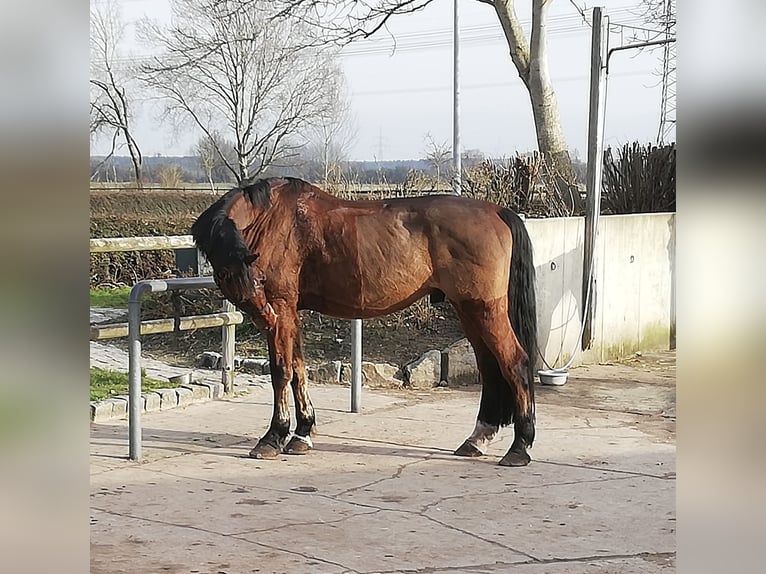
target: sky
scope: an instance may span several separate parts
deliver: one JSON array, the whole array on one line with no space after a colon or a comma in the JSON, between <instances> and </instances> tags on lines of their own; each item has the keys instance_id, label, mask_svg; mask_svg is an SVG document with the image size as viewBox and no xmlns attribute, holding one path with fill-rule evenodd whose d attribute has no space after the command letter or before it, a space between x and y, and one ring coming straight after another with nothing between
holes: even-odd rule
<instances>
[{"instance_id":1,"label":"sky","mask_svg":"<svg viewBox=\"0 0 766 574\"><path fill-rule=\"evenodd\" d=\"M356 137L350 148L350 160L418 159L425 156L429 148L428 139L451 147L453 110L452 51L453 0L436 0L419 13L395 17L374 39L350 45L341 51L341 66L345 74ZM461 42L460 53L460 129L462 150L477 149L491 157L507 157L537 148L529 97L511 61L496 13L492 7L474 0L459 1ZM555 0L549 11L548 34L549 68L558 103L563 130L570 149L584 161L586 155L591 29L568 0ZM604 133L606 146L617 146L634 141L656 142L661 110L661 81L662 49L650 51L622 51L614 54L610 62ZM179 131L164 125L159 118L160 110L146 103L136 112L136 137L144 155L188 155L200 134L189 127ZM131 23L144 16L161 20L169 18L169 0L119 0L127 27L124 53L129 56L145 55L147 49L137 43ZM642 26L636 0L604 0L600 3L613 24ZM609 47L630 42L631 30L613 25ZM528 31L531 1L517 1L517 13ZM92 141L93 154L108 152L107 141Z\"/></svg>"}]
</instances>

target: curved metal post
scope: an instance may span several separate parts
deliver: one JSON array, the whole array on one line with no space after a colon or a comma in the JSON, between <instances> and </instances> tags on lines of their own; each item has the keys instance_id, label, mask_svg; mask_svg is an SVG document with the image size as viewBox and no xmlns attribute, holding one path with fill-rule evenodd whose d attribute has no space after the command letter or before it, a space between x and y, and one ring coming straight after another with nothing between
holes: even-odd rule
<instances>
[{"instance_id":1,"label":"curved metal post","mask_svg":"<svg viewBox=\"0 0 766 574\"><path fill-rule=\"evenodd\" d=\"M195 277L164 280L146 280L136 283L129 294L128 303L128 335L129 347L128 370L129 392L128 417L129 421L129 459L138 461L142 458L141 405L141 343L140 339L141 319L141 298L145 292L160 292L178 289L190 289L215 288L215 283L212 277Z\"/></svg>"},{"instance_id":2,"label":"curved metal post","mask_svg":"<svg viewBox=\"0 0 766 574\"><path fill-rule=\"evenodd\" d=\"M141 459L142 455L141 410L141 343L140 338L141 316L141 299L144 292L149 291L164 291L167 287L164 281L139 281L131 290L128 300L128 338L129 346L128 371L129 393L128 410L129 432L129 459L137 461Z\"/></svg>"}]
</instances>

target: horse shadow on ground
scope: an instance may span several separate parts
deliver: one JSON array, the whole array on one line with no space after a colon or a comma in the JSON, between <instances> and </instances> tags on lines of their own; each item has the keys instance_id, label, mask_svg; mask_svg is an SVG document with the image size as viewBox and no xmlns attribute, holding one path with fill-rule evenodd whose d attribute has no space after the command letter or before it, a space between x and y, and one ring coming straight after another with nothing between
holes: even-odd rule
<instances>
[{"instance_id":1,"label":"horse shadow on ground","mask_svg":"<svg viewBox=\"0 0 766 574\"><path fill-rule=\"evenodd\" d=\"M143 450L183 454L203 453L224 458L248 458L248 452L258 441L260 433L255 433L251 436L227 433L178 431L166 429L143 428ZM320 456L324 453L394 457L410 459L438 459L460 461L466 461L464 457L454 457L452 448L389 441L358 437L319 434L314 440L315 448L311 456ZM127 428L94 424L91 429L91 457L95 459L128 459ZM113 452L116 447L125 447L122 454Z\"/></svg>"}]
</instances>

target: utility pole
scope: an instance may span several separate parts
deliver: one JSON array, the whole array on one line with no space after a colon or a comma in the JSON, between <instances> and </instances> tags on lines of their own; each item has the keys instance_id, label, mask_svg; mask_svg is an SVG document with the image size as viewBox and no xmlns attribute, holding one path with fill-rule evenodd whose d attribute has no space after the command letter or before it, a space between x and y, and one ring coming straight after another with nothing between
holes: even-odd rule
<instances>
[{"instance_id":1,"label":"utility pole","mask_svg":"<svg viewBox=\"0 0 766 574\"><path fill-rule=\"evenodd\" d=\"M665 144L670 135L674 133L676 121L676 52L675 43L670 40L674 38L675 28L675 21L674 0L664 0L664 20L665 32L664 36L666 41L663 48L662 96L662 104L660 122L657 139L659 145Z\"/></svg>"},{"instance_id":2,"label":"utility pole","mask_svg":"<svg viewBox=\"0 0 766 574\"><path fill-rule=\"evenodd\" d=\"M462 171L460 147L460 143L459 122L460 118L459 95L459 13L458 4L459 0L453 0L454 9L453 32L453 144L452 148L453 170L453 190L456 195L461 195L462 179Z\"/></svg>"},{"instance_id":3,"label":"utility pole","mask_svg":"<svg viewBox=\"0 0 766 574\"><path fill-rule=\"evenodd\" d=\"M592 324L594 303L597 293L597 287L594 276L594 250L599 219L603 162L603 129L606 106L606 90L610 58L615 52L673 43L677 40L673 37L608 48L608 22L600 7L593 7L588 137L588 150L586 184L587 193L586 202L582 291L583 311L583 333L581 343L582 351L590 348L592 341Z\"/></svg>"},{"instance_id":4,"label":"utility pole","mask_svg":"<svg viewBox=\"0 0 766 574\"><path fill-rule=\"evenodd\" d=\"M603 165L603 131L605 104L606 68L608 31L606 25L606 20L601 7L594 7L592 15L592 31L589 108L587 171L586 178L586 203L582 294L583 308L582 319L584 323L581 345L582 350L589 348L592 341L592 319L596 288L594 276L594 251L600 207L602 171Z\"/></svg>"}]
</instances>

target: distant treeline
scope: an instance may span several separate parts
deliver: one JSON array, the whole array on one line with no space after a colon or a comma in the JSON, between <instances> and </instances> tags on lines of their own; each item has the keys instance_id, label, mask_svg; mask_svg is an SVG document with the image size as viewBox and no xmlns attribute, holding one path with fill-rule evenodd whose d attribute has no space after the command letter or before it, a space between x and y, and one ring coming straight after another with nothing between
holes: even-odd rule
<instances>
[{"instance_id":1,"label":"distant treeline","mask_svg":"<svg viewBox=\"0 0 766 574\"><path fill-rule=\"evenodd\" d=\"M333 175L362 184L389 184L400 185L406 182L413 172L436 176L438 171L433 162L425 159L406 160L358 161L346 161L338 166L334 166ZM209 180L199 158L195 156L150 156L143 159L143 183L148 184L160 184L172 186L172 184L197 183L208 184ZM91 182L112 183L130 182L134 180L133 168L129 158L125 156L114 156L105 161L103 156L91 156L90 161ZM295 165L269 168L262 175L263 177L280 176L293 176L313 182L324 181L325 172L323 166L316 162L306 161ZM216 187L234 183L233 175L224 167L218 166L213 169L212 178ZM486 159L482 157L463 158L462 165L465 170L487 161L505 162L505 159ZM575 159L573 162L578 179L584 179L585 171L585 164ZM445 178L443 170L440 177Z\"/></svg>"},{"instance_id":2,"label":"distant treeline","mask_svg":"<svg viewBox=\"0 0 766 574\"><path fill-rule=\"evenodd\" d=\"M401 184L405 182L409 173L414 170L429 173L434 170L427 160L390 160L388 161L348 161L343 163L342 170L347 178L353 179L361 183L377 184L383 181L393 184ZM143 165L144 183L164 184L170 177L181 183L209 183L208 177L199 159L194 156L145 156ZM103 156L92 156L90 160L91 182L129 182L134 180L133 168L129 158L124 156L114 156L105 161ZM269 168L262 176L290 176L316 182L323 180L324 171L322 166L313 162L305 162L299 165ZM214 167L213 180L216 185L235 183L232 174L223 166Z\"/></svg>"}]
</instances>

